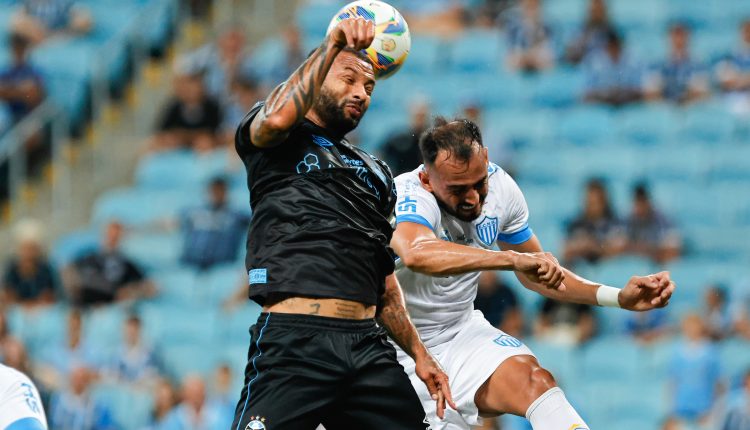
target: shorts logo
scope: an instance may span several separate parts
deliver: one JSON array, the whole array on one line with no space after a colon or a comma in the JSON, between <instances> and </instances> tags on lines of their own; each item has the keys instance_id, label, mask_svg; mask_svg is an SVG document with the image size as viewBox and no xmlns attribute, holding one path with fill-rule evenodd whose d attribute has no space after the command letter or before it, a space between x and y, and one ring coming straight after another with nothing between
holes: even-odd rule
<instances>
[{"instance_id":1,"label":"shorts logo","mask_svg":"<svg viewBox=\"0 0 750 430\"><path fill-rule=\"evenodd\" d=\"M476 225L476 229L477 235L480 240L483 244L487 246L491 246L495 241L497 237L498 231L498 218L485 216L485 217L480 223Z\"/></svg>"},{"instance_id":2,"label":"shorts logo","mask_svg":"<svg viewBox=\"0 0 750 430\"><path fill-rule=\"evenodd\" d=\"M262 268L260 269L251 269L249 272L249 284L263 284L267 283L267 269Z\"/></svg>"},{"instance_id":3,"label":"shorts logo","mask_svg":"<svg viewBox=\"0 0 750 430\"><path fill-rule=\"evenodd\" d=\"M245 428L245 430L266 430L267 428L265 424L265 418L260 416L256 417L257 416L251 416L250 418L251 420Z\"/></svg>"},{"instance_id":4,"label":"shorts logo","mask_svg":"<svg viewBox=\"0 0 750 430\"><path fill-rule=\"evenodd\" d=\"M520 347L523 343L510 335L504 334L495 339L494 338L494 343L499 344L497 345L508 347ZM568 430L577 430L572 428Z\"/></svg>"}]
</instances>

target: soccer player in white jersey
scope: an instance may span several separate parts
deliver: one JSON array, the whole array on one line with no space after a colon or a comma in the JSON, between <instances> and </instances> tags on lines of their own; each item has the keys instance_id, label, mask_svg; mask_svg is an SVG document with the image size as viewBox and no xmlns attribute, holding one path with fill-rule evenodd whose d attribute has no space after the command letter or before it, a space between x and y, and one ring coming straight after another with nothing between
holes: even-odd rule
<instances>
[{"instance_id":1,"label":"soccer player in white jersey","mask_svg":"<svg viewBox=\"0 0 750 430\"><path fill-rule=\"evenodd\" d=\"M0 364L0 430L47 430L47 424L43 408L38 391L31 380L24 374L10 367Z\"/></svg>"},{"instance_id":2,"label":"soccer player in white jersey","mask_svg":"<svg viewBox=\"0 0 750 430\"><path fill-rule=\"evenodd\" d=\"M447 121L439 117L420 139L420 148L425 164L396 178L398 197L396 211L397 226L391 244L402 263L397 275L402 286L410 315L428 349L443 365L449 377L457 410L446 410L444 421L436 418L435 404L414 372L414 363L399 350L399 357L422 401L433 429L466 429L481 423L479 418L508 413L527 417L534 430L588 430L587 425L569 403L550 373L541 367L531 351L521 342L490 325L479 311L473 310L480 270L513 270L525 287L557 300L641 311L665 306L675 288L667 272L643 277L633 277L622 290L586 280L563 268L551 254L546 254L528 224L528 210L522 193L511 177L495 164L489 163L478 126L467 120ZM559 273L533 261L525 253L535 253L536 258L554 264ZM492 250L496 243L503 251Z\"/></svg>"}]
</instances>

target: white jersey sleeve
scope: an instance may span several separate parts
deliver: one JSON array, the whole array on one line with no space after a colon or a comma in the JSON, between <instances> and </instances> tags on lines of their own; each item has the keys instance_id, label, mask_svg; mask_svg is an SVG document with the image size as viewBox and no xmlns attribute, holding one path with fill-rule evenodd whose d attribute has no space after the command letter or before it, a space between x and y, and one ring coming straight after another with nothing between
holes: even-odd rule
<instances>
[{"instance_id":1,"label":"white jersey sleeve","mask_svg":"<svg viewBox=\"0 0 750 430\"><path fill-rule=\"evenodd\" d=\"M528 221L529 214L527 204L523 194L515 181L505 172L500 170L491 176L491 180L496 181L492 186L497 186L503 198L503 203L502 207L505 212L503 219L505 223L500 226L497 241L515 245L523 243L529 240L533 236L533 232L529 226Z\"/></svg>"},{"instance_id":2,"label":"white jersey sleeve","mask_svg":"<svg viewBox=\"0 0 750 430\"><path fill-rule=\"evenodd\" d=\"M421 169L421 165L417 170L399 175L395 180L397 192L397 202L395 210L396 220L396 224L403 222L414 222L425 226L434 232L436 227L439 227L441 217L438 205L433 195L422 187L418 173Z\"/></svg>"},{"instance_id":3,"label":"white jersey sleeve","mask_svg":"<svg viewBox=\"0 0 750 430\"><path fill-rule=\"evenodd\" d=\"M0 430L44 430L48 428L43 408L39 394L35 386L27 376L16 370L0 364Z\"/></svg>"}]
</instances>

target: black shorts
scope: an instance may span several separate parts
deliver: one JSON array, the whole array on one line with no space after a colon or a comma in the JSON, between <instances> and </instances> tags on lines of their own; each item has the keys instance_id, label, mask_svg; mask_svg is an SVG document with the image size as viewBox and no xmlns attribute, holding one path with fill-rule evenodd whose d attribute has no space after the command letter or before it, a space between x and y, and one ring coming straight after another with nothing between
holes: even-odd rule
<instances>
[{"instance_id":1,"label":"black shorts","mask_svg":"<svg viewBox=\"0 0 750 430\"><path fill-rule=\"evenodd\" d=\"M425 413L408 377L396 359L395 348L388 342L385 330L377 326L374 320L350 320L315 316L272 313L262 313L257 322L250 330L251 338L244 385L231 430L314 430L321 423L328 430L426 430Z\"/></svg>"}]
</instances>

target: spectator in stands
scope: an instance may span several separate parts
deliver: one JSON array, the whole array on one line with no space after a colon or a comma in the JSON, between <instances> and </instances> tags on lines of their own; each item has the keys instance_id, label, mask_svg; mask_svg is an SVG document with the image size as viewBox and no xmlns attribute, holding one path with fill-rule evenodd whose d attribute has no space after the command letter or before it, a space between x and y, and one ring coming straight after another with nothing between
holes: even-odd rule
<instances>
[{"instance_id":1,"label":"spectator in stands","mask_svg":"<svg viewBox=\"0 0 750 430\"><path fill-rule=\"evenodd\" d=\"M508 24L508 31L509 52L507 58L508 66L512 69L527 72L536 72L548 69L554 66L554 54L552 46L552 33L550 27L542 21L540 0L520 0L520 12Z\"/></svg>"},{"instance_id":2,"label":"spectator in stands","mask_svg":"<svg viewBox=\"0 0 750 430\"><path fill-rule=\"evenodd\" d=\"M668 334L669 330L667 310L663 309L656 309L644 312L629 313L625 325L625 332L641 343L648 344L658 341Z\"/></svg>"},{"instance_id":3,"label":"spectator in stands","mask_svg":"<svg viewBox=\"0 0 750 430\"><path fill-rule=\"evenodd\" d=\"M523 333L523 315L516 295L508 285L493 271L485 271L480 274L477 297L474 302L474 307L482 312L487 320L494 326L499 328L510 335L516 337L522 337Z\"/></svg>"},{"instance_id":4,"label":"spectator in stands","mask_svg":"<svg viewBox=\"0 0 750 430\"><path fill-rule=\"evenodd\" d=\"M154 395L154 404L151 413L149 425L143 430L160 430L165 423L167 418L177 404L178 403L177 394L174 387L170 381L160 377L156 383Z\"/></svg>"},{"instance_id":5,"label":"spectator in stands","mask_svg":"<svg viewBox=\"0 0 750 430\"><path fill-rule=\"evenodd\" d=\"M55 341L51 340L45 355L40 358L41 364L39 376L43 381L44 385L55 388L61 387L64 383L64 377L76 368L97 369L101 363L98 353L87 344L82 334L82 315L78 310L72 309L68 315L67 322L67 330L65 339Z\"/></svg>"},{"instance_id":6,"label":"spectator in stands","mask_svg":"<svg viewBox=\"0 0 750 430\"><path fill-rule=\"evenodd\" d=\"M669 418L665 419L663 423L662 422L661 430L686 430L682 422L676 418L674 417L667 417Z\"/></svg>"},{"instance_id":7,"label":"spectator in stands","mask_svg":"<svg viewBox=\"0 0 750 430\"><path fill-rule=\"evenodd\" d=\"M50 428L59 429L94 430L117 430L110 408L92 395L90 389L94 376L87 368L77 367L70 372L70 379L69 386L63 391L52 396L48 415Z\"/></svg>"},{"instance_id":8,"label":"spectator in stands","mask_svg":"<svg viewBox=\"0 0 750 430\"><path fill-rule=\"evenodd\" d=\"M198 430L212 430L220 428L226 417L221 416L223 411L206 402L205 385L203 379L198 376L189 376L184 379L182 390L182 401L166 418L163 425L158 428L161 430L181 430L185 429Z\"/></svg>"},{"instance_id":9,"label":"spectator in stands","mask_svg":"<svg viewBox=\"0 0 750 430\"><path fill-rule=\"evenodd\" d=\"M383 143L381 151L383 158L391 169L394 176L414 169L421 164L421 156L419 151L418 142L419 138L423 131L427 128L429 120L429 106L428 101L420 98L412 102L410 106L410 123L408 129L400 131L392 135Z\"/></svg>"},{"instance_id":10,"label":"spectator in stands","mask_svg":"<svg viewBox=\"0 0 750 430\"><path fill-rule=\"evenodd\" d=\"M209 402L218 413L219 417L225 421L222 424L217 426L217 428L230 428L232 423L236 406L236 399L232 384L232 373L230 367L226 364L222 364L216 369L214 382Z\"/></svg>"},{"instance_id":11,"label":"spectator in stands","mask_svg":"<svg viewBox=\"0 0 750 430\"><path fill-rule=\"evenodd\" d=\"M505 171L511 175L514 175L512 164L512 150L507 139L500 135L497 127L493 127L485 126L483 106L480 101L470 97L462 102L463 107L458 117L468 119L477 124L482 131L482 136L483 144L488 150L488 155L490 161L502 166Z\"/></svg>"},{"instance_id":12,"label":"spectator in stands","mask_svg":"<svg viewBox=\"0 0 750 430\"><path fill-rule=\"evenodd\" d=\"M124 228L119 222L113 221L106 226L101 250L78 259L64 271L64 283L66 290L74 303L84 306L107 304L117 301L130 301L152 296L156 293L154 286L145 276L135 263L125 256L120 249Z\"/></svg>"},{"instance_id":13,"label":"spectator in stands","mask_svg":"<svg viewBox=\"0 0 750 430\"><path fill-rule=\"evenodd\" d=\"M713 285L706 289L704 300L704 312L703 316L708 336L713 340L721 340L732 334L732 316L728 304L728 295L727 290L724 286L718 285Z\"/></svg>"},{"instance_id":14,"label":"spectator in stands","mask_svg":"<svg viewBox=\"0 0 750 430\"><path fill-rule=\"evenodd\" d=\"M683 338L676 350L669 367L673 400L673 412L675 416L695 425L699 422L705 424L718 393L721 389L719 355L716 346L709 342L703 322L700 316L696 314L688 314L683 321Z\"/></svg>"},{"instance_id":15,"label":"spectator in stands","mask_svg":"<svg viewBox=\"0 0 750 430\"><path fill-rule=\"evenodd\" d=\"M586 190L584 208L581 214L568 225L567 236L564 248L564 260L570 264L582 259L591 262L595 262L603 258L616 255L620 253L625 243L625 239L621 225L614 213L609 200L608 192L604 183L598 179L592 179L587 183Z\"/></svg>"},{"instance_id":16,"label":"spectator in stands","mask_svg":"<svg viewBox=\"0 0 750 430\"><path fill-rule=\"evenodd\" d=\"M11 62L0 71L0 100L6 102L13 122L17 123L41 103L45 96L44 81L41 72L28 61L30 46L30 39L18 33L12 33L9 37L8 45L11 52Z\"/></svg>"},{"instance_id":17,"label":"spectator in stands","mask_svg":"<svg viewBox=\"0 0 750 430\"><path fill-rule=\"evenodd\" d=\"M208 187L209 201L203 206L188 209L182 215L180 224L184 239L184 246L181 259L182 262L199 270L205 270L222 263L230 263L236 261L240 247L244 243L250 219L245 213L230 207L227 196L227 181L220 177L212 180Z\"/></svg>"},{"instance_id":18,"label":"spectator in stands","mask_svg":"<svg viewBox=\"0 0 750 430\"><path fill-rule=\"evenodd\" d=\"M581 304L565 303L545 298L535 324L534 331L536 336L545 341L561 345L580 345L593 338L596 333L596 320L591 306Z\"/></svg>"},{"instance_id":19,"label":"spectator in stands","mask_svg":"<svg viewBox=\"0 0 750 430\"><path fill-rule=\"evenodd\" d=\"M41 225L35 221L29 220L20 222L16 229L16 239L18 246L16 255L10 260L6 268L2 283L4 296L7 303L16 303L26 306L35 306L48 304L53 302L58 284L57 274L43 253L41 241Z\"/></svg>"},{"instance_id":20,"label":"spectator in stands","mask_svg":"<svg viewBox=\"0 0 750 430\"><path fill-rule=\"evenodd\" d=\"M148 385L152 384L159 373L157 356L153 348L145 342L142 336L142 323L139 317L135 315L130 315L125 321L123 341L114 358L113 369L115 378L122 382L143 385Z\"/></svg>"},{"instance_id":21,"label":"spectator in stands","mask_svg":"<svg viewBox=\"0 0 750 430\"><path fill-rule=\"evenodd\" d=\"M744 296L735 298L731 311L733 320L734 329L737 334L746 340L750 340L750 294Z\"/></svg>"},{"instance_id":22,"label":"spectator in stands","mask_svg":"<svg viewBox=\"0 0 750 430\"><path fill-rule=\"evenodd\" d=\"M229 103L225 110L222 127L222 143L227 145L234 152L234 138L238 125L256 102L261 99L261 91L258 83L254 78L248 77L237 77L233 82L231 86L231 95L229 99ZM236 158L236 155L231 158Z\"/></svg>"},{"instance_id":23,"label":"spectator in stands","mask_svg":"<svg viewBox=\"0 0 750 430\"><path fill-rule=\"evenodd\" d=\"M690 38L690 31L688 27L682 24L676 24L671 27L669 32L670 44L669 58L657 66L655 70L648 76L645 86L645 95L648 100L659 100L664 99L674 103L685 104L701 100L709 96L709 79L707 67L691 57L689 48Z\"/></svg>"},{"instance_id":24,"label":"spectator in stands","mask_svg":"<svg viewBox=\"0 0 750 430\"><path fill-rule=\"evenodd\" d=\"M72 34L77 35L84 34L90 31L93 25L90 13L74 0L21 0L21 7L12 18L12 27L14 31L23 34L35 43L39 43L46 39L57 35Z\"/></svg>"},{"instance_id":25,"label":"spectator in stands","mask_svg":"<svg viewBox=\"0 0 750 430\"><path fill-rule=\"evenodd\" d=\"M740 30L740 43L735 52L731 54L724 60L720 62L717 68L717 72L719 83L722 89L727 92L738 92L747 94L750 90L750 19L746 19L741 25Z\"/></svg>"},{"instance_id":26,"label":"spectator in stands","mask_svg":"<svg viewBox=\"0 0 750 430\"><path fill-rule=\"evenodd\" d=\"M22 342L13 335L5 312L0 307L0 363L4 363L10 365L10 362L14 361L18 362L19 347L25 354L25 349ZM16 357L16 361L12 359ZM24 370L19 368L19 370Z\"/></svg>"},{"instance_id":27,"label":"spectator in stands","mask_svg":"<svg viewBox=\"0 0 750 430\"><path fill-rule=\"evenodd\" d=\"M722 430L743 430L750 429L750 369L745 374L740 388L730 394L728 407L720 428Z\"/></svg>"},{"instance_id":28,"label":"spectator in stands","mask_svg":"<svg viewBox=\"0 0 750 430\"><path fill-rule=\"evenodd\" d=\"M184 56L181 61L184 67L191 70L202 71L203 80L206 92L211 97L219 101L225 106L231 102L233 85L236 81L245 79L251 76L251 57L247 49L245 36L241 27L237 26L231 26L222 30L215 43L208 44Z\"/></svg>"},{"instance_id":29,"label":"spectator in stands","mask_svg":"<svg viewBox=\"0 0 750 430\"><path fill-rule=\"evenodd\" d=\"M199 152L208 151L216 147L219 140L219 133L222 122L222 110L218 100L206 94L203 79L203 71L183 63L178 68L175 80L175 92L173 97L167 102L160 115L155 138L151 145L152 150L166 150L182 148L190 148Z\"/></svg>"},{"instance_id":30,"label":"spectator in stands","mask_svg":"<svg viewBox=\"0 0 750 430\"><path fill-rule=\"evenodd\" d=\"M593 54L603 52L607 43L607 34L615 31L614 27L609 18L605 0L589 0L588 15L580 31L567 47L565 57L568 62L572 64L578 64L588 56Z\"/></svg>"},{"instance_id":31,"label":"spectator in stands","mask_svg":"<svg viewBox=\"0 0 750 430\"><path fill-rule=\"evenodd\" d=\"M606 43L603 52L593 54L586 59L584 66L586 77L584 100L588 102L606 104L614 106L619 106L643 100L644 71L642 66L625 54L622 39L618 33L611 30L606 32Z\"/></svg>"},{"instance_id":32,"label":"spectator in stands","mask_svg":"<svg viewBox=\"0 0 750 430\"><path fill-rule=\"evenodd\" d=\"M682 241L679 233L670 220L668 219L655 208L650 196L647 185L643 183L637 183L633 190L633 204L632 211L625 225L627 241L624 251L649 258L660 264L674 259L680 256L682 251Z\"/></svg>"}]
</instances>

